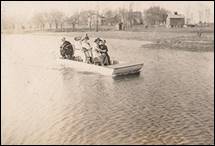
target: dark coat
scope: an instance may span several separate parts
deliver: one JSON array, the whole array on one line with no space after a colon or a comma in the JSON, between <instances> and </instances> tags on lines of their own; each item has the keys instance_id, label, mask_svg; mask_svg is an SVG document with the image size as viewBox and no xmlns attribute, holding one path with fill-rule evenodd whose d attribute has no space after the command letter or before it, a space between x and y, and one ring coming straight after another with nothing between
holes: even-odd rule
<instances>
[{"instance_id":1,"label":"dark coat","mask_svg":"<svg viewBox=\"0 0 215 146\"><path fill-rule=\"evenodd\" d=\"M61 54L65 59L68 55L70 59L74 54L73 46L72 45L69 41L65 41L60 47L60 52Z\"/></svg>"},{"instance_id":2,"label":"dark coat","mask_svg":"<svg viewBox=\"0 0 215 146\"><path fill-rule=\"evenodd\" d=\"M100 45L99 44L99 48L103 51L100 52L101 54L102 61L104 65L110 65L111 63L110 58L108 54L108 49L106 45L104 44Z\"/></svg>"}]
</instances>

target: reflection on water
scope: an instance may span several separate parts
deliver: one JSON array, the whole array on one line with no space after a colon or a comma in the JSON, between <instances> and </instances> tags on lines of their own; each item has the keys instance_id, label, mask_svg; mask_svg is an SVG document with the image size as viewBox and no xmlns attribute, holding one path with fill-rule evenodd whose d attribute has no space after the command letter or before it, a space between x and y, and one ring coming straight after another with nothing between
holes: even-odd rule
<instances>
[{"instance_id":1,"label":"reflection on water","mask_svg":"<svg viewBox=\"0 0 215 146\"><path fill-rule=\"evenodd\" d=\"M19 35L3 36L2 65L2 119L1 123L2 129L1 133L3 144L214 144L214 123L213 119L214 111L214 97L213 52L200 53L168 50L151 50L140 46L145 42L139 41L134 41L120 40L106 40L117 48L109 48L111 55L121 60L136 61L144 62L142 73L129 76L122 76L113 78L94 73L80 72L70 68L63 68L55 64L56 57L59 52L58 47L58 40L55 36ZM23 53L30 49L29 53ZM28 43L23 45L23 41Z\"/></svg>"}]
</instances>

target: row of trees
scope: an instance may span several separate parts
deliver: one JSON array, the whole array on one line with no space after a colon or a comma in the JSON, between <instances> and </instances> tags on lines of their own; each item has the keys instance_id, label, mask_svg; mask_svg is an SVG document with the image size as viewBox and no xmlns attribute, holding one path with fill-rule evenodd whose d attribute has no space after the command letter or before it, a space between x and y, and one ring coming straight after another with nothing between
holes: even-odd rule
<instances>
[{"instance_id":1,"label":"row of trees","mask_svg":"<svg viewBox=\"0 0 215 146\"><path fill-rule=\"evenodd\" d=\"M28 24L30 24L30 28L36 28L42 31L46 28L47 30L47 25L50 30L54 28L55 30L60 29L62 30L65 24L72 26L72 29L75 30L76 26L83 25L89 25L91 28L91 24L94 18L93 16L101 17L105 18L104 19L104 25L112 25L112 26L119 23L123 23L128 29L128 27L132 27L134 23L133 22L134 18L132 4L130 4L128 9L123 8L116 10L107 10L109 9L104 10L99 14L95 11L92 10L82 11L78 13L74 13L73 15L69 16L67 16L61 11L54 10L49 12L44 12L36 13L31 19ZM169 11L166 10L162 8L158 7L154 6L156 7L151 7L143 12L144 17L143 18L144 23L148 25L153 25L163 23L165 23ZM5 27L6 26L10 26L12 29L14 26L12 20L9 21L5 22L3 22Z\"/></svg>"},{"instance_id":2,"label":"row of trees","mask_svg":"<svg viewBox=\"0 0 215 146\"><path fill-rule=\"evenodd\" d=\"M90 28L88 29L91 29L95 17L92 16L96 16L100 18L103 17L104 19L104 25L114 25L120 22L125 10L124 11L120 9L120 11L119 12L110 10L104 10L101 14L97 14L97 12L93 10L81 11L83 12L78 13L74 13L74 14L70 16L66 16L63 12L59 11L44 12L38 13L33 16L31 20L31 24L35 26L41 30L44 30L47 23L49 25L49 29L52 29L53 27L56 29L63 29L64 24L67 24L73 27L72 28L74 31L77 25L89 25Z\"/></svg>"},{"instance_id":3,"label":"row of trees","mask_svg":"<svg viewBox=\"0 0 215 146\"><path fill-rule=\"evenodd\" d=\"M50 12L41 12L34 15L31 20L31 24L35 26L41 30L44 30L45 29L45 25L48 24L50 29L51 29L54 24L56 29L58 29L60 25L62 29L62 26L65 20L65 16L63 12L59 11L52 11Z\"/></svg>"}]
</instances>

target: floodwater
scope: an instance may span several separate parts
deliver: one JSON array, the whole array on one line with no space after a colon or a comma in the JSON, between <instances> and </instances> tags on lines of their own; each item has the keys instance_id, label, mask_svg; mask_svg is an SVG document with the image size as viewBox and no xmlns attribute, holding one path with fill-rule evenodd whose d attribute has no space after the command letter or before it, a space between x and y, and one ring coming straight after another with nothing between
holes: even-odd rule
<instances>
[{"instance_id":1,"label":"floodwater","mask_svg":"<svg viewBox=\"0 0 215 146\"><path fill-rule=\"evenodd\" d=\"M47 35L35 35L26 34L24 35L2 35L1 70L1 92L1 132L2 144L214 144L214 56L214 52L194 52L175 50L159 50L143 48L141 46L148 42L129 40L121 40L107 39L110 56L114 56L115 59L131 61L139 61L145 63L142 72L138 75L120 77L114 79L110 77L88 72L79 72L73 69L63 68L56 64L56 59L58 56L61 36ZM67 39L72 41L72 37Z\"/></svg>"}]
</instances>

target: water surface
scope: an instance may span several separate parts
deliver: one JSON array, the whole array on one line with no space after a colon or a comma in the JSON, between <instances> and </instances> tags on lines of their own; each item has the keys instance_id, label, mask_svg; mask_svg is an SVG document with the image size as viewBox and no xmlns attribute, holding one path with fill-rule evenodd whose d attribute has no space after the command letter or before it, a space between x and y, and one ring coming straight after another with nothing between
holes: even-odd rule
<instances>
[{"instance_id":1,"label":"water surface","mask_svg":"<svg viewBox=\"0 0 215 146\"><path fill-rule=\"evenodd\" d=\"M114 79L110 77L88 72L79 72L73 69L63 68L56 64L56 59L59 53L60 40L62 36L34 35L27 34L25 35L3 35L1 40L2 44L1 61L2 68L1 77L2 81L1 112L2 116L1 125L2 129L1 134L3 144L214 144L214 66L214 52L189 52L177 50L159 50L143 48L141 46L148 42L129 40L106 39L108 44L110 56L118 60L137 61L143 62L144 66L142 71L139 75L120 77ZM74 38L68 38L71 42Z\"/></svg>"}]
</instances>

